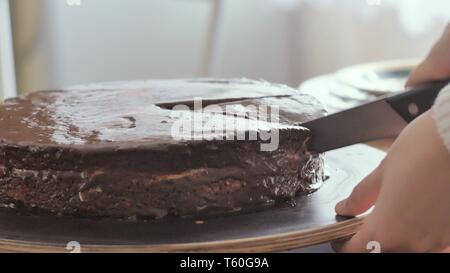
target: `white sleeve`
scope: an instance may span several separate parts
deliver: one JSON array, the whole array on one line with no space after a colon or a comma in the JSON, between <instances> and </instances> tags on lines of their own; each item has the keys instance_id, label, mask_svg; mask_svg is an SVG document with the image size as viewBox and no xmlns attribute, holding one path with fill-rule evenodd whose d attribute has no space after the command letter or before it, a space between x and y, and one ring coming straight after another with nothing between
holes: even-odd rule
<instances>
[{"instance_id":1,"label":"white sleeve","mask_svg":"<svg viewBox=\"0 0 450 273\"><path fill-rule=\"evenodd\" d=\"M433 112L433 117L436 123L437 128L438 132L449 152L450 152L450 84L441 90L435 102Z\"/></svg>"}]
</instances>

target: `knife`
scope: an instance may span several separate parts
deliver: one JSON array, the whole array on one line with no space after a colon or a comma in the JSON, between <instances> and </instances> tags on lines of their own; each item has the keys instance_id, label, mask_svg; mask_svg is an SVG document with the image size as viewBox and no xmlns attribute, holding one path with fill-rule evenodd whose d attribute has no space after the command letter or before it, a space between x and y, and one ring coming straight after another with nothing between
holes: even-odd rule
<instances>
[{"instance_id":1,"label":"knife","mask_svg":"<svg viewBox=\"0 0 450 273\"><path fill-rule=\"evenodd\" d=\"M307 143L308 148L313 151L320 153L358 143L374 140L398 136L405 126L419 116L431 108L440 90L448 84L450 80L432 82L411 88L404 91L397 92L392 95L388 95L369 103L323 117L302 124L300 125L307 128L311 131L312 137Z\"/></svg>"}]
</instances>

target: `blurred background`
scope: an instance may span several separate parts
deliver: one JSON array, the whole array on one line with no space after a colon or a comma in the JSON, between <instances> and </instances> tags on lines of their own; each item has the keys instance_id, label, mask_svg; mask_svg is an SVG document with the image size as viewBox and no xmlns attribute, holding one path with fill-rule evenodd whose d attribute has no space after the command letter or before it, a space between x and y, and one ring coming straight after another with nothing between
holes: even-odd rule
<instances>
[{"instance_id":1,"label":"blurred background","mask_svg":"<svg viewBox=\"0 0 450 273\"><path fill-rule=\"evenodd\" d=\"M342 67L359 63L391 59L423 57L441 33L450 18L450 1L442 0L95 0L0 0L1 87L0 92L5 96L42 89L53 89L76 84L105 81L157 78L210 77L246 77L266 80L296 86L310 77L332 72Z\"/></svg>"}]
</instances>

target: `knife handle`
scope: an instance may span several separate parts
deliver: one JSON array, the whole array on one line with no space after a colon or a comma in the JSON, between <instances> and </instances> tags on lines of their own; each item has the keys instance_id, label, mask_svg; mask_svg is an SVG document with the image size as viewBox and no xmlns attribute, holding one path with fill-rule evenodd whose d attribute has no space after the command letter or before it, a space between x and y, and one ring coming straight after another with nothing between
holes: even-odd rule
<instances>
[{"instance_id":1,"label":"knife handle","mask_svg":"<svg viewBox=\"0 0 450 273\"><path fill-rule=\"evenodd\" d=\"M450 81L450 79L445 80L432 82L407 89L406 92L402 92L399 94L390 96L385 99L390 105L405 121L409 123L417 117L430 109L433 105L436 98L439 93Z\"/></svg>"}]
</instances>

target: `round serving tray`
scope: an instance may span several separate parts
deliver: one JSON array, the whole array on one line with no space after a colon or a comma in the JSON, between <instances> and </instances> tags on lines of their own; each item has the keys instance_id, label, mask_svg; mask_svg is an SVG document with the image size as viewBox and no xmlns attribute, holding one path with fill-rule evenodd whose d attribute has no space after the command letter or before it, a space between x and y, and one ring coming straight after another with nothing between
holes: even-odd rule
<instances>
[{"instance_id":1,"label":"round serving tray","mask_svg":"<svg viewBox=\"0 0 450 273\"><path fill-rule=\"evenodd\" d=\"M15 210L0 210L0 252L68 252L67 247L69 242L76 245L79 243L81 252L266 252L287 250L327 242L353 235L361 224L362 218L343 218L335 216L334 207L337 202L346 197L360 180L378 165L385 153L365 145L355 145L330 152L325 155L326 169L330 177L318 191L308 195L303 195L296 198L296 206L283 206L273 207L262 210L234 215L211 217L203 219L170 219L148 222L124 222L116 220L94 220L47 216L31 216L19 215Z\"/></svg>"}]
</instances>

